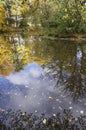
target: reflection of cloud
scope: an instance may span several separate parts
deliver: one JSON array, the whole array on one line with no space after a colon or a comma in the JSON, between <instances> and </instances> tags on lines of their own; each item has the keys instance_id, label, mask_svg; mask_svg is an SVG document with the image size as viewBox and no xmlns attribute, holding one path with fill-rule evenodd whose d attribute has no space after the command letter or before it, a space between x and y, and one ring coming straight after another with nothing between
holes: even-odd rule
<instances>
[{"instance_id":1,"label":"reflection of cloud","mask_svg":"<svg viewBox=\"0 0 86 130\"><path fill-rule=\"evenodd\" d=\"M19 107L26 110L30 109L32 110L42 105L42 103L46 101L48 98L46 90L48 86L49 87L50 87L54 85L54 81L53 80L49 80L49 78L44 78L43 74L44 76L43 70L38 64L35 63L29 64L24 68L25 69L17 73L10 74L7 78L9 81L17 86L17 89L11 91L10 95L12 96L10 98L11 102L11 106L15 108L16 105L17 109ZM43 105L42 108L39 109L43 109Z\"/></svg>"},{"instance_id":2,"label":"reflection of cloud","mask_svg":"<svg viewBox=\"0 0 86 130\"><path fill-rule=\"evenodd\" d=\"M35 78L39 78L41 75L43 71L43 70L38 64L34 63L30 64L27 64L29 65L25 67L25 71L26 70L29 72L30 76L34 77Z\"/></svg>"},{"instance_id":3,"label":"reflection of cloud","mask_svg":"<svg viewBox=\"0 0 86 130\"><path fill-rule=\"evenodd\" d=\"M9 81L15 84L22 85L24 85L31 82L31 84L32 82L33 84L32 79L33 81L37 79L35 78L40 78L41 74L42 76L43 71L41 67L37 64L35 63L31 63L33 64L29 64L24 68L25 69L19 72L20 73L15 73L11 74L6 78L9 80L11 80Z\"/></svg>"},{"instance_id":4,"label":"reflection of cloud","mask_svg":"<svg viewBox=\"0 0 86 130\"><path fill-rule=\"evenodd\" d=\"M82 57L82 52L78 46L77 51L77 57L79 61Z\"/></svg>"},{"instance_id":5,"label":"reflection of cloud","mask_svg":"<svg viewBox=\"0 0 86 130\"><path fill-rule=\"evenodd\" d=\"M11 99L8 99L5 97L5 101L3 97L1 101L2 102L6 105L8 105L4 107L11 107L15 109L21 109L25 111L32 112L36 111L36 109L39 113L43 113L45 111L47 111L47 114L57 113L60 109L60 111L65 108L69 108L72 109L75 115L79 115L80 113L80 111L85 111L85 100L83 99L80 103L74 104L72 101L71 97L68 97L66 92L65 95L62 88L65 86L61 86L61 83L59 87L55 88L54 88L57 79L53 79L51 75L48 76L44 75L43 69L37 64L35 63L31 63L33 64L28 64L22 71L15 73L9 75L6 80L4 84L3 84L0 82L0 90L2 85L4 89L5 87L6 89L6 83L8 87L9 85L9 89L4 90L6 91L5 94L8 94L10 98ZM4 103L6 103L6 99L7 100L7 104ZM0 81L3 79L1 77L1 79ZM10 90L10 86L12 86L11 88Z\"/></svg>"}]
</instances>

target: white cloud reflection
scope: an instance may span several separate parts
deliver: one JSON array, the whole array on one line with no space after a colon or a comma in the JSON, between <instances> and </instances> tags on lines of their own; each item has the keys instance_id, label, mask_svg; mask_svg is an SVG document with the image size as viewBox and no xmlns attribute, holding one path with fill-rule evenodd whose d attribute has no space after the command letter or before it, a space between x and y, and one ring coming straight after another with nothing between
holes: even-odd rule
<instances>
[{"instance_id":1,"label":"white cloud reflection","mask_svg":"<svg viewBox=\"0 0 86 130\"><path fill-rule=\"evenodd\" d=\"M31 82L31 84L33 79L33 82L36 78L36 81L38 77L39 79L43 72L43 70L38 64L34 63L30 64L29 64L24 68L25 69L20 71L20 72L10 74L7 78L9 81L15 84L22 85L24 85Z\"/></svg>"},{"instance_id":2,"label":"white cloud reflection","mask_svg":"<svg viewBox=\"0 0 86 130\"><path fill-rule=\"evenodd\" d=\"M8 86L10 85L9 83L13 84L14 85L13 89L6 90L9 96L10 96L10 100L7 99L7 103L8 102L6 107L11 107L15 109L22 109L23 111L41 113L45 112L48 114L53 114L59 111L61 111L65 108L70 109L74 112L74 115L79 115L81 110L82 111L84 112L80 114L84 114L86 105L84 105L85 103L85 99L84 99L79 103L74 103L72 102L72 98L67 96L68 95L63 93L62 88L64 86L57 87L55 90L56 79L53 79L52 76L46 76L43 69L42 70L41 66L35 63L31 63L33 64L28 64L24 69L19 72L13 73L6 77L7 80L9 81ZM2 102L4 102L4 99L2 99ZM6 105L5 103L4 105Z\"/></svg>"},{"instance_id":3,"label":"white cloud reflection","mask_svg":"<svg viewBox=\"0 0 86 130\"><path fill-rule=\"evenodd\" d=\"M46 78L44 78L44 74L43 69L40 67L41 66L35 63L31 63L33 64L28 64L22 71L15 73L10 74L7 78L10 82L16 85L17 85L17 89L11 91L10 95L10 99L11 105L13 108L19 108L19 107L24 110L28 111L29 110L34 110L36 109L44 103L47 98L48 92L46 92L47 87L50 87L55 85L54 81L53 80L49 80L46 76ZM43 105L41 109L40 107L40 110L43 109ZM23 91L22 89L23 87ZM25 91L24 89L25 87Z\"/></svg>"}]
</instances>

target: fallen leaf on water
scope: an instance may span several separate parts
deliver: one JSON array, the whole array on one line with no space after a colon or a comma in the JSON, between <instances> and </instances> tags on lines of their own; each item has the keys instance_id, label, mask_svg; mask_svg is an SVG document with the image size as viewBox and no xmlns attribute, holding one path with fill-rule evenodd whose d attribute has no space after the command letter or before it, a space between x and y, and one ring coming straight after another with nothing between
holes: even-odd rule
<instances>
[{"instance_id":1,"label":"fallen leaf on water","mask_svg":"<svg viewBox=\"0 0 86 130\"><path fill-rule=\"evenodd\" d=\"M85 113L83 112L85 111L80 111L81 114Z\"/></svg>"},{"instance_id":2,"label":"fallen leaf on water","mask_svg":"<svg viewBox=\"0 0 86 130\"><path fill-rule=\"evenodd\" d=\"M55 125L55 123L52 123L52 127L56 126Z\"/></svg>"},{"instance_id":3,"label":"fallen leaf on water","mask_svg":"<svg viewBox=\"0 0 86 130\"><path fill-rule=\"evenodd\" d=\"M78 121L78 118L75 118L75 121Z\"/></svg>"},{"instance_id":4,"label":"fallen leaf on water","mask_svg":"<svg viewBox=\"0 0 86 130\"><path fill-rule=\"evenodd\" d=\"M45 119L43 119L43 124L46 124L47 120Z\"/></svg>"},{"instance_id":5,"label":"fallen leaf on water","mask_svg":"<svg viewBox=\"0 0 86 130\"><path fill-rule=\"evenodd\" d=\"M56 114L53 114L54 117L56 117Z\"/></svg>"},{"instance_id":6,"label":"fallen leaf on water","mask_svg":"<svg viewBox=\"0 0 86 130\"><path fill-rule=\"evenodd\" d=\"M51 96L47 97L50 99L53 99L53 97Z\"/></svg>"},{"instance_id":7,"label":"fallen leaf on water","mask_svg":"<svg viewBox=\"0 0 86 130\"><path fill-rule=\"evenodd\" d=\"M69 109L74 109L71 107L69 107Z\"/></svg>"},{"instance_id":8,"label":"fallen leaf on water","mask_svg":"<svg viewBox=\"0 0 86 130\"><path fill-rule=\"evenodd\" d=\"M59 110L62 110L62 108L63 107L59 106Z\"/></svg>"},{"instance_id":9,"label":"fallen leaf on water","mask_svg":"<svg viewBox=\"0 0 86 130\"><path fill-rule=\"evenodd\" d=\"M27 113L24 112L22 112L21 115L23 116Z\"/></svg>"},{"instance_id":10,"label":"fallen leaf on water","mask_svg":"<svg viewBox=\"0 0 86 130\"><path fill-rule=\"evenodd\" d=\"M70 117L68 120L71 124L72 120Z\"/></svg>"},{"instance_id":11,"label":"fallen leaf on water","mask_svg":"<svg viewBox=\"0 0 86 130\"><path fill-rule=\"evenodd\" d=\"M60 99L56 99L57 103L59 100Z\"/></svg>"}]
</instances>

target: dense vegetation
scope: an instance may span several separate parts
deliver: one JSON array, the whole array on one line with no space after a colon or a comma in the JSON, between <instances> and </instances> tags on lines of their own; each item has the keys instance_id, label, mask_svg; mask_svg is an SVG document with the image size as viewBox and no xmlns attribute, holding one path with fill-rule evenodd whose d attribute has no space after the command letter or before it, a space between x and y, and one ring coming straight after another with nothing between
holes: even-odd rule
<instances>
[{"instance_id":1,"label":"dense vegetation","mask_svg":"<svg viewBox=\"0 0 86 130\"><path fill-rule=\"evenodd\" d=\"M48 30L48 32L52 32L49 35L61 33L86 33L86 0L0 0L0 31L13 31L22 28L27 29L24 27L28 26L29 27L28 30L34 30L34 29L38 30L38 28L42 29L43 30Z\"/></svg>"}]
</instances>

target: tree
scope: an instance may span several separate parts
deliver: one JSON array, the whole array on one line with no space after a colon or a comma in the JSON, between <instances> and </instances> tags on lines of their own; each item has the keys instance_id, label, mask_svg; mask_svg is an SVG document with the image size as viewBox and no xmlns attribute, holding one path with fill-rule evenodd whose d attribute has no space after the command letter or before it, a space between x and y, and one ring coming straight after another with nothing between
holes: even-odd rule
<instances>
[{"instance_id":1,"label":"tree","mask_svg":"<svg viewBox=\"0 0 86 130\"><path fill-rule=\"evenodd\" d=\"M62 1L58 0L52 0L54 1L49 0L42 0L40 4L41 8L40 7L41 11L40 18L42 25L49 29L49 28L53 27L57 29L57 32L73 33L77 32L77 33L81 31L81 32L85 32L86 30L85 23L86 25L86 21L85 14L86 16L85 4L85 0L60 0Z\"/></svg>"},{"instance_id":2,"label":"tree","mask_svg":"<svg viewBox=\"0 0 86 130\"><path fill-rule=\"evenodd\" d=\"M4 29L3 28L4 23L5 25L5 17L6 15L4 7L5 5L5 1L0 0L0 30Z\"/></svg>"},{"instance_id":3,"label":"tree","mask_svg":"<svg viewBox=\"0 0 86 130\"><path fill-rule=\"evenodd\" d=\"M8 27L10 26L18 28L19 27L24 27L31 24L32 25L33 23L34 27L35 28L39 23L45 30L45 28L49 30L51 33L52 28L55 29L55 33L63 32L64 33L75 33L86 32L86 25L85 27L86 21L86 1L84 0L47 0L4 0L0 0L0 26L4 26L2 25L4 21L4 19ZM51 27L51 31L50 29Z\"/></svg>"}]
</instances>

